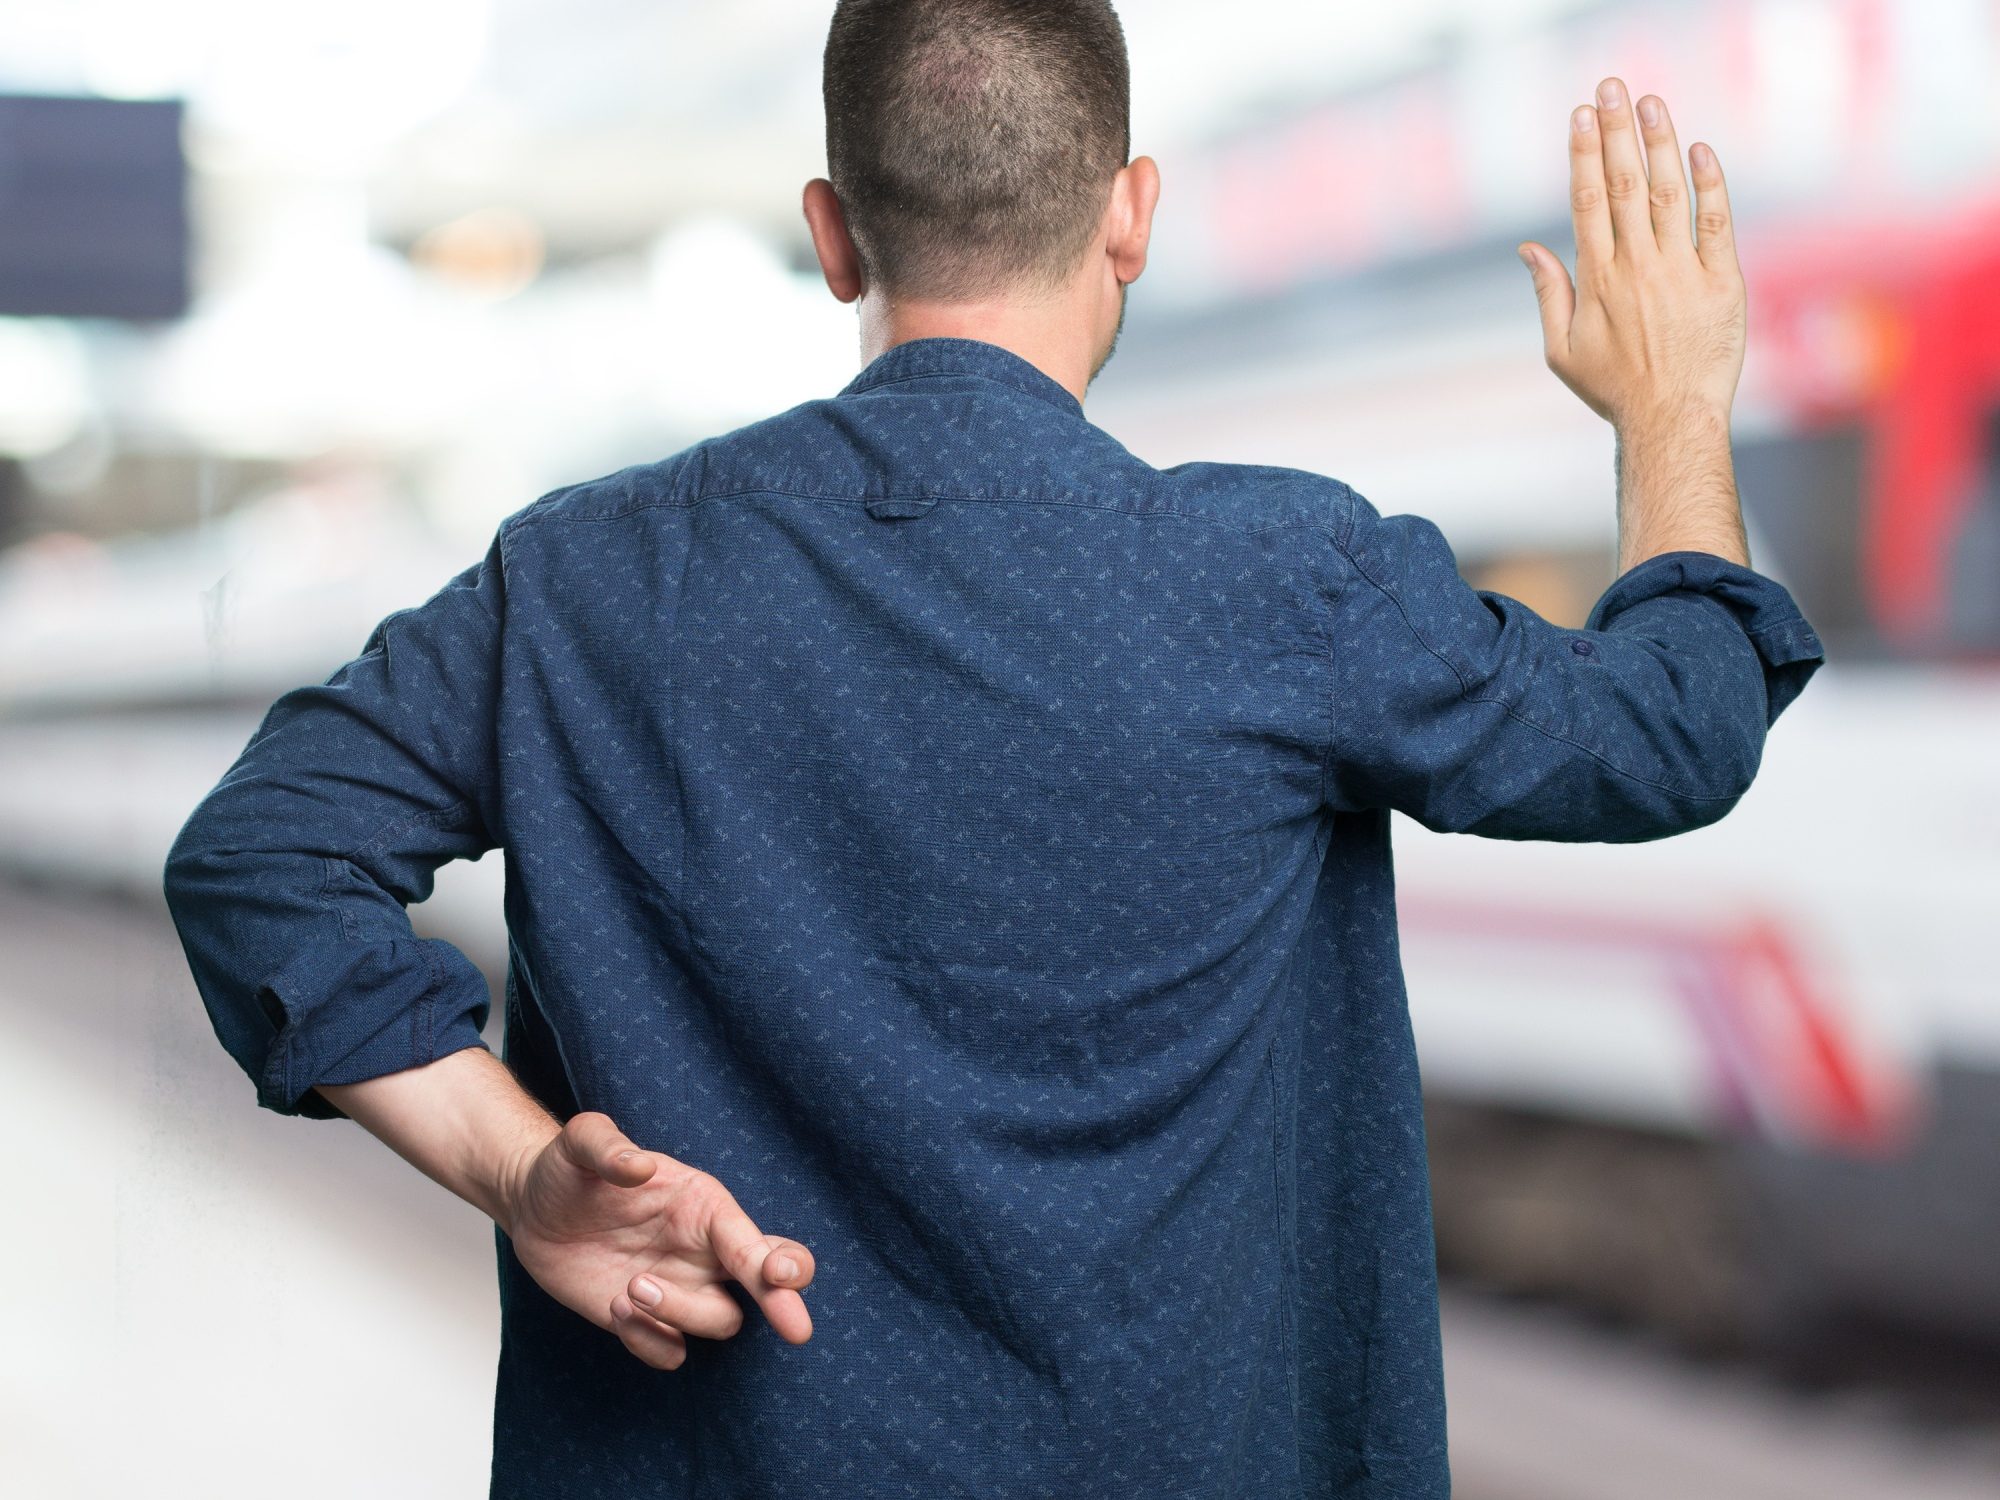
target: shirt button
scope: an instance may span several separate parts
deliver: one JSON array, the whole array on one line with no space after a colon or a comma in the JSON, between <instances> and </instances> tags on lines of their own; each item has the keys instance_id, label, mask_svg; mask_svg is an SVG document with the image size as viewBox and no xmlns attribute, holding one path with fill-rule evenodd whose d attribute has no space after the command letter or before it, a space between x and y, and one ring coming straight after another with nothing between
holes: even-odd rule
<instances>
[{"instance_id":1,"label":"shirt button","mask_svg":"<svg viewBox=\"0 0 2000 1500\"><path fill-rule=\"evenodd\" d=\"M1586 656L1593 654L1594 648L1591 642L1580 637L1571 638L1571 649L1575 654Z\"/></svg>"}]
</instances>

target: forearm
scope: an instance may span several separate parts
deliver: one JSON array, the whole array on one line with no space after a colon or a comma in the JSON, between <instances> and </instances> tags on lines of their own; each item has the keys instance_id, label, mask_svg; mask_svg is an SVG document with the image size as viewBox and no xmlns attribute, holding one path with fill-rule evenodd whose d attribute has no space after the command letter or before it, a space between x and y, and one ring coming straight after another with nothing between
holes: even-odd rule
<instances>
[{"instance_id":1,"label":"forearm","mask_svg":"<svg viewBox=\"0 0 2000 1500\"><path fill-rule=\"evenodd\" d=\"M317 1092L424 1173L507 1228L515 1190L536 1155L562 1127L522 1086L503 1062L485 1047L466 1047L424 1065L347 1085L319 1084Z\"/></svg>"},{"instance_id":2,"label":"forearm","mask_svg":"<svg viewBox=\"0 0 2000 1500\"><path fill-rule=\"evenodd\" d=\"M1728 408L1691 403L1621 423L1616 430L1619 548L1619 574L1656 555L1681 550L1704 551L1748 567L1749 559L1730 447Z\"/></svg>"}]
</instances>

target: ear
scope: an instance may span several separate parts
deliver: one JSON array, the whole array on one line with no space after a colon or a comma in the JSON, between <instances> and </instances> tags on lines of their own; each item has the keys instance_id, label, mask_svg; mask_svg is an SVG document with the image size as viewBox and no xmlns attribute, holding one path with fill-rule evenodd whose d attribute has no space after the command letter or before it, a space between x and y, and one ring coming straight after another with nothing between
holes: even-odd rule
<instances>
[{"instance_id":1,"label":"ear","mask_svg":"<svg viewBox=\"0 0 2000 1500\"><path fill-rule=\"evenodd\" d=\"M1115 277L1121 284L1137 280L1145 268L1154 212L1161 186L1157 165L1148 155L1134 158L1115 176L1108 210L1109 220L1106 248Z\"/></svg>"},{"instance_id":2,"label":"ear","mask_svg":"<svg viewBox=\"0 0 2000 1500\"><path fill-rule=\"evenodd\" d=\"M845 224L843 212L830 180L815 177L804 186L803 210L823 274L832 294L843 303L853 302L861 295L863 288L859 258Z\"/></svg>"}]
</instances>

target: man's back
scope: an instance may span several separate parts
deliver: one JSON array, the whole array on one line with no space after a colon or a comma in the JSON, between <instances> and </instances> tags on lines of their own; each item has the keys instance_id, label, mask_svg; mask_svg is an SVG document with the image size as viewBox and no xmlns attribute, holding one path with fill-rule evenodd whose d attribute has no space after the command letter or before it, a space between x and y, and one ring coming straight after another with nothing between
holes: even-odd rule
<instances>
[{"instance_id":1,"label":"man's back","mask_svg":"<svg viewBox=\"0 0 2000 1500\"><path fill-rule=\"evenodd\" d=\"M530 506L508 533L495 815L505 830L517 1010L506 1059L559 1110L602 1109L639 1141L721 1176L753 1215L779 1220L818 1257L814 1339L791 1348L766 1329L691 1347L681 1370L650 1373L506 1263L508 1345L496 1433L502 1494L609 1493L628 1471L681 1475L664 1493L1289 1494L1301 1467L1443 1463L1420 1106L1394 946L1382 819L1324 810L1342 487L1298 471L1195 465L1155 471L1085 420L1071 395L1017 355L975 340L928 339L891 349L840 395Z\"/></svg>"}]
</instances>

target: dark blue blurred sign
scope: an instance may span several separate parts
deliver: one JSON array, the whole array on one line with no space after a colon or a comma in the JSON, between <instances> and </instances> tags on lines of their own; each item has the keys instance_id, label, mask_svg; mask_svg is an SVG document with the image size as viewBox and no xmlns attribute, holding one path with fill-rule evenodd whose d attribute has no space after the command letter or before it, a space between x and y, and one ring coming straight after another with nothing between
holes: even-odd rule
<instances>
[{"instance_id":1,"label":"dark blue blurred sign","mask_svg":"<svg viewBox=\"0 0 2000 1500\"><path fill-rule=\"evenodd\" d=\"M0 94L0 314L157 319L180 317L189 305L187 167L181 143L183 105L181 100L126 101L81 97Z\"/></svg>"}]
</instances>

